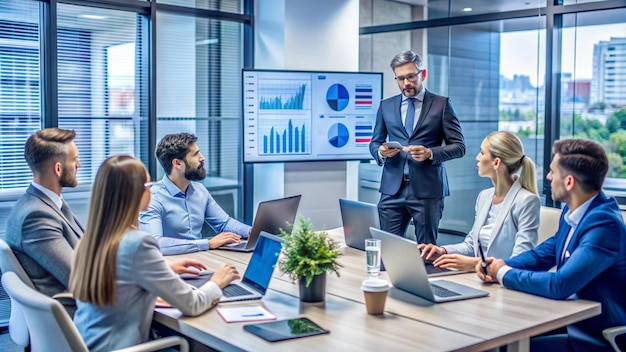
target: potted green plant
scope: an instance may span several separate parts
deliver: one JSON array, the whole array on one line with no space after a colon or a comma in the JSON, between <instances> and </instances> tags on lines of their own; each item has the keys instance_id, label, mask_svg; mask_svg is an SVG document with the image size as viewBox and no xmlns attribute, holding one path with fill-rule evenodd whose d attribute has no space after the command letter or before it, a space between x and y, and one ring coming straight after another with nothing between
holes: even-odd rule
<instances>
[{"instance_id":1,"label":"potted green plant","mask_svg":"<svg viewBox=\"0 0 626 352\"><path fill-rule=\"evenodd\" d=\"M331 271L339 276L338 269L343 266L335 260L341 255L340 246L338 242L332 239L323 231L313 231L311 221L299 215L296 226L289 224L292 231L291 235L281 229L281 235L285 240L283 244L282 256L279 261L279 269L290 276L291 280L298 280L300 293L300 300L304 302L320 302L325 300L326 280L326 273Z\"/></svg>"}]
</instances>

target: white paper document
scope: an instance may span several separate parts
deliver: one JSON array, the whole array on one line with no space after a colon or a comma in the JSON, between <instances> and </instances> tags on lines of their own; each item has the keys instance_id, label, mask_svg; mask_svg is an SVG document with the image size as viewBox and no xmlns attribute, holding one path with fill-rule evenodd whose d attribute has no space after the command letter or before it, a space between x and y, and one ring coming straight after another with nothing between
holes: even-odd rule
<instances>
[{"instance_id":1,"label":"white paper document","mask_svg":"<svg viewBox=\"0 0 626 352\"><path fill-rule=\"evenodd\" d=\"M228 307L228 306L216 308L218 313L225 321L229 323L234 322L255 321L266 320L275 320L277 317L267 310L264 306L260 305L253 306L246 306Z\"/></svg>"}]
</instances>

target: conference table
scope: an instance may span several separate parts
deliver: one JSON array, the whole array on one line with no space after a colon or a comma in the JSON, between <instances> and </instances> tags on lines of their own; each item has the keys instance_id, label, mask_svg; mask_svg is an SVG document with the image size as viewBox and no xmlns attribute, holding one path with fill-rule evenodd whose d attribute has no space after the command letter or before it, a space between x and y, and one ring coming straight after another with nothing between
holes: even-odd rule
<instances>
[{"instance_id":1,"label":"conference table","mask_svg":"<svg viewBox=\"0 0 626 352\"><path fill-rule=\"evenodd\" d=\"M254 302L230 303L219 305L263 305L279 319L286 319L305 316L324 328L330 330L329 334L271 343L243 330L244 323L226 323L214 308L197 317L187 317L175 308L156 308L154 320L189 338L218 350L267 350L278 351L339 349L343 351L362 350L484 351L508 344L508 351L528 351L530 337L601 314L600 303L582 300L559 301L510 290L498 285L482 283L474 273L465 273L436 278L457 282L489 292L488 297L435 304L400 290L391 289L386 302L385 313L379 316L367 315L364 303L364 297L360 287L362 280L367 278L364 252L345 246L342 228L326 231L330 236L340 242L342 254L338 261L345 266L340 269L340 278L330 273L327 278L326 299L323 303L300 303L298 286L276 268L268 291L262 300ZM187 257L199 260L212 270L225 262L233 263L242 274L252 254L232 251L213 250L165 257L169 261ZM381 278L388 280L387 272L381 272Z\"/></svg>"}]
</instances>

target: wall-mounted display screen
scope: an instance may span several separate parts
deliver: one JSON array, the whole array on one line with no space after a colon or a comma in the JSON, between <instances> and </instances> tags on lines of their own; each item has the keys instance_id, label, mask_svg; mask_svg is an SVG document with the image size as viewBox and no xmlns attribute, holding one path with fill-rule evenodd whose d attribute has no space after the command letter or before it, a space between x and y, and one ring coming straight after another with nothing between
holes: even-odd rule
<instances>
[{"instance_id":1,"label":"wall-mounted display screen","mask_svg":"<svg viewBox=\"0 0 626 352\"><path fill-rule=\"evenodd\" d=\"M382 96L382 73L288 71L243 69L242 74L243 122L243 159L245 163L267 162L342 160L360 160L372 158L368 147L371 140L377 112Z\"/></svg>"}]
</instances>

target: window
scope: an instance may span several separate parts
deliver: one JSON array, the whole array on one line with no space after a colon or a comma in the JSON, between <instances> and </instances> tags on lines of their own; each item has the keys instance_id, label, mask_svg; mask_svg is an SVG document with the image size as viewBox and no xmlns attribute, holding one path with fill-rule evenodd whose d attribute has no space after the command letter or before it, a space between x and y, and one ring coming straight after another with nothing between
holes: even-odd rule
<instances>
[{"instance_id":1,"label":"window","mask_svg":"<svg viewBox=\"0 0 626 352\"><path fill-rule=\"evenodd\" d=\"M112 154L123 153L139 157L147 166L155 163L150 137L166 131L192 131L200 137L210 177L206 183L217 197L223 190L232 205L224 207L231 214L237 217L241 187L240 142L241 138L240 75L243 59L243 29L250 24L250 16L243 14L242 0L188 2L176 0L148 1L92 0L77 1L1 0L0 5L0 163L0 233L5 231L6 216L14 201L21 196L31 180L31 174L23 158L24 141L34 132L43 127L56 126L76 130L81 164L78 174L79 187L64 190L64 197L70 204L79 220L86 222L90 186L101 162ZM152 21L159 21L160 16L157 44L150 34ZM186 6L191 4L199 9L195 15L176 15L191 12ZM160 81L158 88L150 76L152 71ZM56 43L48 40L48 33L56 33ZM55 46L57 51L48 54L47 45ZM163 57L150 57L153 48ZM51 72L56 73L56 80L46 80ZM154 18L148 17L154 8L158 15ZM57 101L49 102L47 96L54 96ZM56 13L57 19L48 18L50 13ZM56 69L50 72L50 62Z\"/></svg>"},{"instance_id":2,"label":"window","mask_svg":"<svg viewBox=\"0 0 626 352\"><path fill-rule=\"evenodd\" d=\"M426 5L411 5L394 1L375 0L361 3L361 30L360 45L360 69L392 75L387 63L396 52L412 48L424 57L428 75L424 85L433 92L450 96L460 118L467 144L467 153L465 158L446 163L452 196L447 200L441 227L467 232L473 221L473 210L462 206L473 202L478 191L489 186L489 182L478 180L471 168L478 145L487 132L498 129L515 132L523 141L526 154L532 157L537 167L538 187L547 204L552 204L543 166L551 157L544 145L553 143L553 138L581 137L597 141L605 147L609 157L610 171L603 189L626 207L626 74L626 5L607 11L599 0L565 0L567 6L553 5L553 1L493 1L488 3L469 1L428 1ZM390 79L385 78L384 97L398 94L397 88ZM554 136L547 133L546 123L558 119L560 123ZM550 67L551 77L547 78L546 62L551 56L562 61ZM386 27L375 27L382 24L406 22L406 14L410 14L413 23ZM550 33L556 40L548 42L546 28L548 21L556 27ZM557 96L546 102L546 97L560 92ZM462 7L473 7L463 15ZM403 7L401 16L393 9ZM492 20L497 16L502 16L502 20ZM584 6L575 6L582 3L591 3Z\"/></svg>"},{"instance_id":3,"label":"window","mask_svg":"<svg viewBox=\"0 0 626 352\"><path fill-rule=\"evenodd\" d=\"M604 146L609 159L609 172L603 190L609 195L616 196L622 204L626 203L626 71L619 68L626 68L626 24L623 20L626 16L626 9L620 9L564 15L562 68L563 76L561 83L560 138L583 138L593 140Z\"/></svg>"},{"instance_id":4,"label":"window","mask_svg":"<svg viewBox=\"0 0 626 352\"><path fill-rule=\"evenodd\" d=\"M81 161L81 167L78 172L79 185L88 186L92 181L100 164L110 155L121 153L128 154L141 158L142 149L147 149L146 141L147 125L140 122L147 121L147 88L143 82L148 82L145 76L147 70L137 67L143 55L142 37L146 35L140 30L145 27L143 16L131 12L72 5L58 4L58 105L59 127L77 130L76 141Z\"/></svg>"},{"instance_id":5,"label":"window","mask_svg":"<svg viewBox=\"0 0 626 352\"><path fill-rule=\"evenodd\" d=\"M242 62L241 42L242 24L163 12L157 12L157 37L157 142L167 133L183 132L194 133L198 138L197 143L205 159L207 178L203 181L213 194L217 191L232 192L235 200L239 200L241 165L241 100L240 85ZM163 169L158 166L158 180L163 176ZM236 216L237 211L228 213ZM240 208L235 204L234 209Z\"/></svg>"},{"instance_id":6,"label":"window","mask_svg":"<svg viewBox=\"0 0 626 352\"><path fill-rule=\"evenodd\" d=\"M39 13L38 6L33 2L0 2L0 133L1 137L0 144L0 195L13 193L15 189L22 189L28 185L31 179L30 171L23 157L23 150L26 139L41 126L40 102L41 93L40 89L39 68L40 62L39 39Z\"/></svg>"}]
</instances>

